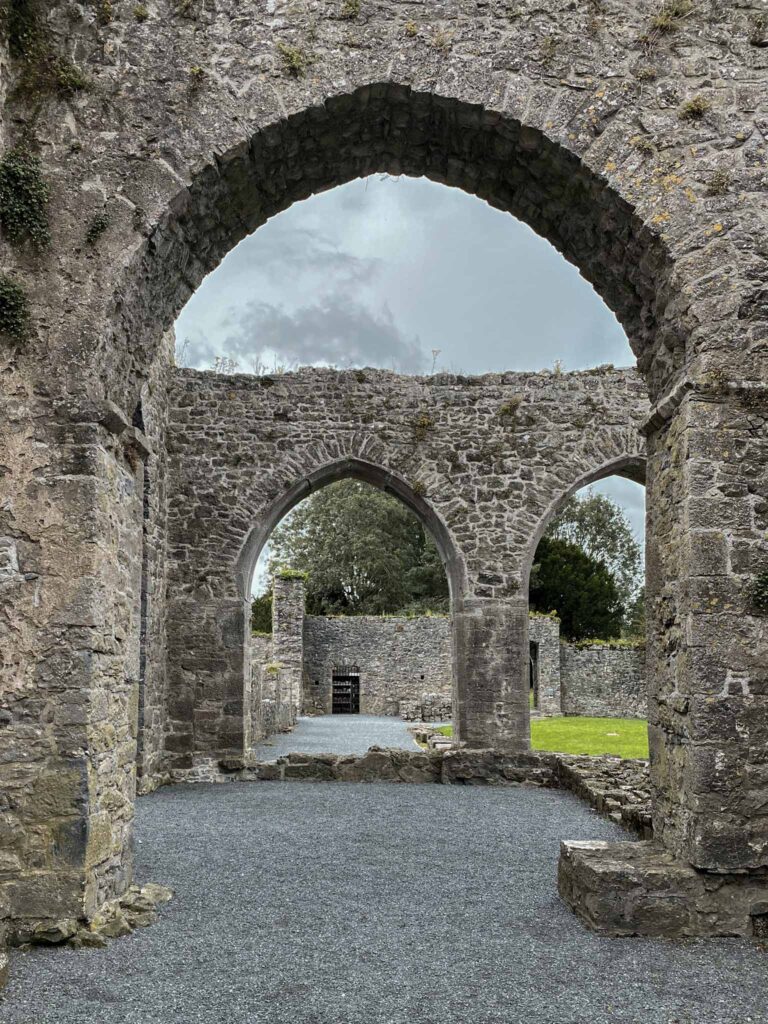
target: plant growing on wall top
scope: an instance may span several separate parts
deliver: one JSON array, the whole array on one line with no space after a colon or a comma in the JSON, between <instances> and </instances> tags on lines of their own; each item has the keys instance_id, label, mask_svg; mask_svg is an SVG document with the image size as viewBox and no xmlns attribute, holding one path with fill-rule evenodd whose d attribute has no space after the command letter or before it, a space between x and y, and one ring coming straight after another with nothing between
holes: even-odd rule
<instances>
[{"instance_id":1,"label":"plant growing on wall top","mask_svg":"<svg viewBox=\"0 0 768 1024\"><path fill-rule=\"evenodd\" d=\"M286 567L282 567L277 570L275 574L277 578L285 580L300 579L305 581L309 579L309 572Z\"/></svg>"}]
</instances>

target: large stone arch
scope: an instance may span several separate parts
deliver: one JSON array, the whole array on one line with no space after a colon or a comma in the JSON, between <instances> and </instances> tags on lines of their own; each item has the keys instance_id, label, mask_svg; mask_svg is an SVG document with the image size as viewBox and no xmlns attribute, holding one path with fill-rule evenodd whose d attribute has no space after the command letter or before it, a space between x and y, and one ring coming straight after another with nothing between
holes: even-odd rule
<instances>
[{"instance_id":1,"label":"large stone arch","mask_svg":"<svg viewBox=\"0 0 768 1024\"><path fill-rule=\"evenodd\" d=\"M529 584L531 571L537 547L549 524L566 502L576 493L589 485L614 476L619 476L644 485L646 481L647 461L644 453L623 454L613 458L581 475L553 498L534 530L526 547L523 562L523 584L526 590Z\"/></svg>"},{"instance_id":2,"label":"large stone arch","mask_svg":"<svg viewBox=\"0 0 768 1024\"><path fill-rule=\"evenodd\" d=\"M604 16L589 4L550 11L449 1L405 32L414 10L403 0L349 24L335 12L245 11L207 0L184 5L158 0L145 23L122 14L105 24L89 6L58 2L45 7L54 50L85 66L92 88L74 95L25 96L22 67L3 48L2 139L9 146L25 135L40 143L45 175L52 184L52 246L40 255L2 240L3 264L27 291L32 324L24 344L3 344L3 578L11 598L3 651L10 750L24 749L15 827L23 892L43 893L52 916L85 915L127 883L141 637L142 460L157 460L154 495L162 494L168 359L160 343L178 305L234 241L291 200L372 169L423 174L464 187L523 217L577 263L627 327L654 403L648 423L650 611L656 785L666 848L702 870L752 870L768 862L768 825L756 809L765 696L766 635L750 588L768 564L765 486L767 271L763 251L768 215L764 169L765 49L751 44L750 9L701 5L667 34L651 32L655 2L625 3ZM41 830L29 825L36 792L59 774L60 819ZM147 439L131 422L145 384L155 411ZM294 45L310 59L295 76L282 61L277 43ZM80 839L60 855L54 839L63 822ZM162 549L165 505L147 529ZM489 580L483 600L508 583Z\"/></svg>"},{"instance_id":3,"label":"large stone arch","mask_svg":"<svg viewBox=\"0 0 768 1024\"><path fill-rule=\"evenodd\" d=\"M395 496L414 512L436 543L446 574L452 603L461 603L466 587L466 571L463 558L445 524L427 501L404 480L372 461L356 457L347 457L318 466L303 476L274 500L251 529L243 545L237 564L238 588L244 600L249 600L256 563L263 548L275 527L294 507L312 493L334 482L346 479L359 480Z\"/></svg>"},{"instance_id":4,"label":"large stone arch","mask_svg":"<svg viewBox=\"0 0 768 1024\"><path fill-rule=\"evenodd\" d=\"M168 328L192 291L238 241L281 210L312 194L376 172L421 176L462 189L525 221L577 265L623 323L641 365L657 383L669 372L671 359L680 366L684 342L665 321L665 307L670 295L672 262L662 237L645 225L618 185L593 168L567 143L491 104L463 101L453 95L388 81L316 98L302 110L260 126L256 132L215 155L214 162L194 171L188 186L174 196L146 245L133 254L118 291L122 317L114 325L132 339L128 347L116 336L115 345L146 365L163 330ZM141 301L134 306L129 297L141 294ZM134 379L129 366L124 381Z\"/></svg>"}]
</instances>

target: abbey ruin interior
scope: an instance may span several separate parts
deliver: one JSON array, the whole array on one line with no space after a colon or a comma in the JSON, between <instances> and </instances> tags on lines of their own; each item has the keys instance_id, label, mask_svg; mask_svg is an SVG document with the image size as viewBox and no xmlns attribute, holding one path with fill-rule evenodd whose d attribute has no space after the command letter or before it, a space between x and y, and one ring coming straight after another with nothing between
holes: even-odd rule
<instances>
[{"instance_id":1,"label":"abbey ruin interior","mask_svg":"<svg viewBox=\"0 0 768 1024\"><path fill-rule=\"evenodd\" d=\"M164 894L135 895L133 834L136 803L215 779L222 797L246 782L314 778L556 787L577 769L531 749L529 577L536 546L559 507L582 486L615 474L646 484L646 646L642 677L650 743L647 821L640 836L609 841L564 834L558 872L559 896L586 927L602 935L765 938L768 924L768 24L762 2L585 0L460 2L159 0L149 3L8 0L0 40L0 150L35 157L0 186L0 342L2 346L0 806L0 950L80 938L119 902L147 920ZM406 376L383 369L310 369L260 376L203 372L174 365L172 324L190 295L238 242L300 199L378 172L426 178L470 193L527 224L574 264L620 321L636 358L636 368ZM328 711L332 666L347 663L305 626L304 609L287 595L270 654L250 630L251 586L256 562L276 524L304 497L335 480L369 482L404 501L434 537L450 586L450 616L423 627L438 683L371 706L376 715L433 692L446 697L454 728L450 749L327 763L256 758L255 745L305 712ZM564 710L568 687L539 679L540 711ZM579 674L603 671L570 659L572 700L580 701ZM45 189L45 223L29 195L29 175Z\"/></svg>"}]
</instances>

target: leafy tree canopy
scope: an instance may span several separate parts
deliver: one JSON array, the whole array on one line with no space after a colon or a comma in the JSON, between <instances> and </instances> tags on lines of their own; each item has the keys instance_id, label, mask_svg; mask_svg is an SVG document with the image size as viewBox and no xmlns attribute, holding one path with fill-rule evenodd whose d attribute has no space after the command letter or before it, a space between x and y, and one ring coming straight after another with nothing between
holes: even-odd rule
<instances>
[{"instance_id":1,"label":"leafy tree canopy","mask_svg":"<svg viewBox=\"0 0 768 1024\"><path fill-rule=\"evenodd\" d=\"M576 495L569 500L550 524L545 536L574 544L592 559L602 562L614 578L621 600L628 609L636 599L643 580L643 567L641 550L623 509L607 496L593 492L590 488L583 497Z\"/></svg>"},{"instance_id":2,"label":"leafy tree canopy","mask_svg":"<svg viewBox=\"0 0 768 1024\"><path fill-rule=\"evenodd\" d=\"M362 482L343 480L323 488L298 505L277 527L270 538L269 577L282 566L307 571L307 611L311 614L344 614L348 615L442 612L448 611L448 588L446 576L433 540L425 531L416 515L398 499Z\"/></svg>"},{"instance_id":3,"label":"leafy tree canopy","mask_svg":"<svg viewBox=\"0 0 768 1024\"><path fill-rule=\"evenodd\" d=\"M575 544L561 539L545 536L539 544L531 577L529 599L531 609L542 612L557 611L561 621L561 634L572 640L591 638L610 639L621 635L625 610L614 576L605 564L591 557Z\"/></svg>"}]
</instances>

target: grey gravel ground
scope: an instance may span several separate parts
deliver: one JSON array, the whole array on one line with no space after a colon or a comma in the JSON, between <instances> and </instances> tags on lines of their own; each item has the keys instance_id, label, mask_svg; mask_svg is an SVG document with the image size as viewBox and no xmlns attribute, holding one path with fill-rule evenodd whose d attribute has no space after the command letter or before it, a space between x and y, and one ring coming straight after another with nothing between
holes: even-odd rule
<instances>
[{"instance_id":1,"label":"grey gravel ground","mask_svg":"<svg viewBox=\"0 0 768 1024\"><path fill-rule=\"evenodd\" d=\"M292 733L275 734L255 748L259 759L268 760L293 752L310 753L364 753L373 745L417 750L418 746L410 734L404 721L395 717L360 715L326 715L314 717L301 717Z\"/></svg>"},{"instance_id":2,"label":"grey gravel ground","mask_svg":"<svg viewBox=\"0 0 768 1024\"><path fill-rule=\"evenodd\" d=\"M398 785L255 783L169 787L138 802L137 869L139 878L170 884L178 893L156 925L114 942L105 950L37 949L13 954L10 988L0 1011L3 1024L335 1024L627 1024L766 1024L768 957L740 940L713 940L674 944L657 941L601 939L587 932L557 899L555 872L560 837L630 838L569 795L551 791Z\"/></svg>"}]
</instances>

